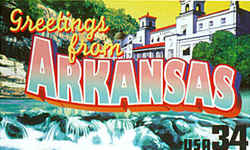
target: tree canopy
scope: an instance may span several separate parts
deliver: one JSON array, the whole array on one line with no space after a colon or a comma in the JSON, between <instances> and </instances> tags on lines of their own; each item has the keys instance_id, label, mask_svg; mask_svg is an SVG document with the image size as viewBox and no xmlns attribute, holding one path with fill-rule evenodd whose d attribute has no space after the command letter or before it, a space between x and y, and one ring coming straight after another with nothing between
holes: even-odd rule
<instances>
[{"instance_id":1,"label":"tree canopy","mask_svg":"<svg viewBox=\"0 0 250 150\"><path fill-rule=\"evenodd\" d=\"M105 16L106 18L106 23L110 28L110 32L109 30L108 35L112 40L117 32L122 32L127 35L128 34L133 34L137 31L139 27L137 22L136 21L131 15L127 14L126 14L124 9L119 9L107 8L103 0L76 0L78 1L70 0L65 0L61 1L57 0L21 0L23 1L17 0L4 0L0 2L1 6L6 4L4 3L13 3L17 8L21 8L23 10L24 14L25 15L29 15L32 19L36 20L37 19L43 15L43 11L42 9L37 7L39 3L40 4L44 5L58 12L62 10L65 14L67 10L71 13L74 18L80 18L84 21L88 18L94 18L98 20L101 16Z\"/></svg>"},{"instance_id":2,"label":"tree canopy","mask_svg":"<svg viewBox=\"0 0 250 150\"><path fill-rule=\"evenodd\" d=\"M239 36L237 37L230 32L226 31L218 31L213 34L211 43L205 42L201 42L196 45L193 51L193 59L196 59L208 61L214 66L220 64L227 64L235 68L240 73L242 77L241 84L241 88L249 88L250 86L250 64L249 66L250 58L250 35L245 35Z\"/></svg>"},{"instance_id":3,"label":"tree canopy","mask_svg":"<svg viewBox=\"0 0 250 150\"><path fill-rule=\"evenodd\" d=\"M76 18L81 18L83 21L88 18L95 18L98 20L101 16L105 16L107 25L110 27L110 31L108 32L108 36L113 39L115 34L118 32L122 32L127 35L128 34L134 34L138 29L138 24L134 18L133 19L131 15L126 14L124 9L119 9L107 8L103 0L80 0L76 1L68 0L61 1L47 0L42 0L43 3L48 6L57 11L67 11L71 12L72 16Z\"/></svg>"},{"instance_id":4,"label":"tree canopy","mask_svg":"<svg viewBox=\"0 0 250 150\"><path fill-rule=\"evenodd\" d=\"M95 18L98 23L100 16L105 16L106 20L106 25L110 27L110 31L107 33L108 37L114 40L115 35L120 32L125 35L130 34L134 34L139 28L138 24L134 18L130 15L125 13L125 9L119 9L107 8L103 0L50 0L0 0L1 15L4 23L7 29L12 25L10 19L10 13L14 8L18 8L22 9L24 16L29 15L34 21L46 14L43 7L39 7L39 4L52 9L56 11L56 12L63 11L64 15L68 10L74 18L80 18L83 22L88 18ZM15 58L20 61L25 61L27 64L28 60L30 43L25 39L31 39L31 35L32 35L29 31L21 32L17 34L11 32L8 30L1 34L1 53L6 55L6 56ZM63 47L67 47L66 45L70 42L65 40L61 43L63 43ZM6 41L10 37L16 39L15 41ZM66 48L61 51L67 53ZM59 52L61 50L59 46Z\"/></svg>"},{"instance_id":5,"label":"tree canopy","mask_svg":"<svg viewBox=\"0 0 250 150\"><path fill-rule=\"evenodd\" d=\"M0 4L1 6L6 5L6 6L12 4L10 5L15 5L16 8L21 8L25 14L29 15L32 19L37 19L42 16L43 13L41 9L37 8L37 4L41 3L41 1L39 0L20 0L22 1L18 0L1 0ZM4 13L8 13L6 12L1 12ZM2 13L1 15L3 15Z\"/></svg>"}]
</instances>

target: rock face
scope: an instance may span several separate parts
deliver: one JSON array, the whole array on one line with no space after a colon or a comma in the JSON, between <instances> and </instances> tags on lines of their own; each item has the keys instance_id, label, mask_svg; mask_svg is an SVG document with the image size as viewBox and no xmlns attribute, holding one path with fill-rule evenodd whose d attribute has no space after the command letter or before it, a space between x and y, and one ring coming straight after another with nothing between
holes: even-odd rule
<instances>
[{"instance_id":1,"label":"rock face","mask_svg":"<svg viewBox=\"0 0 250 150\"><path fill-rule=\"evenodd\" d=\"M21 63L13 59L10 59L5 56L0 54L0 87L1 85L0 93L0 97L10 97L10 96L22 97L24 96L25 80L26 73L24 69L24 64Z\"/></svg>"}]
</instances>

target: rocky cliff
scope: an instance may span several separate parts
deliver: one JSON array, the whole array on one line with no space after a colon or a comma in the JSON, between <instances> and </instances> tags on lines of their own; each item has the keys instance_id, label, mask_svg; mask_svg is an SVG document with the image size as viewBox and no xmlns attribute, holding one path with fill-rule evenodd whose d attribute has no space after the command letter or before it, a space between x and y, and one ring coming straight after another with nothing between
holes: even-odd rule
<instances>
[{"instance_id":1,"label":"rocky cliff","mask_svg":"<svg viewBox=\"0 0 250 150\"><path fill-rule=\"evenodd\" d=\"M5 56L0 54L0 93L0 97L22 97L26 96L24 94L25 82L26 72L24 68L24 64L15 60L15 59L8 58Z\"/></svg>"}]
</instances>

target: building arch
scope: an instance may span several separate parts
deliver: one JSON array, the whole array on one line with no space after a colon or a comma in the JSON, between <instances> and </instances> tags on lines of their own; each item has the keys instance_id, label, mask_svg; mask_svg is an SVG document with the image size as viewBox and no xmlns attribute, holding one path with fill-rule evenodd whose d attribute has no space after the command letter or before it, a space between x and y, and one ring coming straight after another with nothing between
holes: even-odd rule
<instances>
[{"instance_id":1,"label":"building arch","mask_svg":"<svg viewBox=\"0 0 250 150\"><path fill-rule=\"evenodd\" d=\"M189 4L186 4L185 9L186 12L188 12L190 8L189 9Z\"/></svg>"},{"instance_id":2,"label":"building arch","mask_svg":"<svg viewBox=\"0 0 250 150\"><path fill-rule=\"evenodd\" d=\"M199 4L196 5L196 10L197 12L201 12L201 5Z\"/></svg>"},{"instance_id":3,"label":"building arch","mask_svg":"<svg viewBox=\"0 0 250 150\"><path fill-rule=\"evenodd\" d=\"M142 22L142 27L144 27L144 22Z\"/></svg>"},{"instance_id":4,"label":"building arch","mask_svg":"<svg viewBox=\"0 0 250 150\"><path fill-rule=\"evenodd\" d=\"M162 53L159 51L157 51L156 54L156 58L161 58L162 57Z\"/></svg>"}]
</instances>

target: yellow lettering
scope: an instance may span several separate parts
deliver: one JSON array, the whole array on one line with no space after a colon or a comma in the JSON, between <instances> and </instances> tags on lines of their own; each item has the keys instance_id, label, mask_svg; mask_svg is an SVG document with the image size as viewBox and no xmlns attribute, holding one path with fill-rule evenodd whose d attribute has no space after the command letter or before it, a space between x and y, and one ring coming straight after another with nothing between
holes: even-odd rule
<instances>
[{"instance_id":1,"label":"yellow lettering","mask_svg":"<svg viewBox=\"0 0 250 150\"><path fill-rule=\"evenodd\" d=\"M14 9L11 13L10 18L11 22L15 25L17 25L16 28L10 27L10 31L15 33L20 31L21 26L23 21L22 17L18 17L18 19L15 19L16 15L18 14L23 15L23 13L21 9Z\"/></svg>"}]
</instances>

